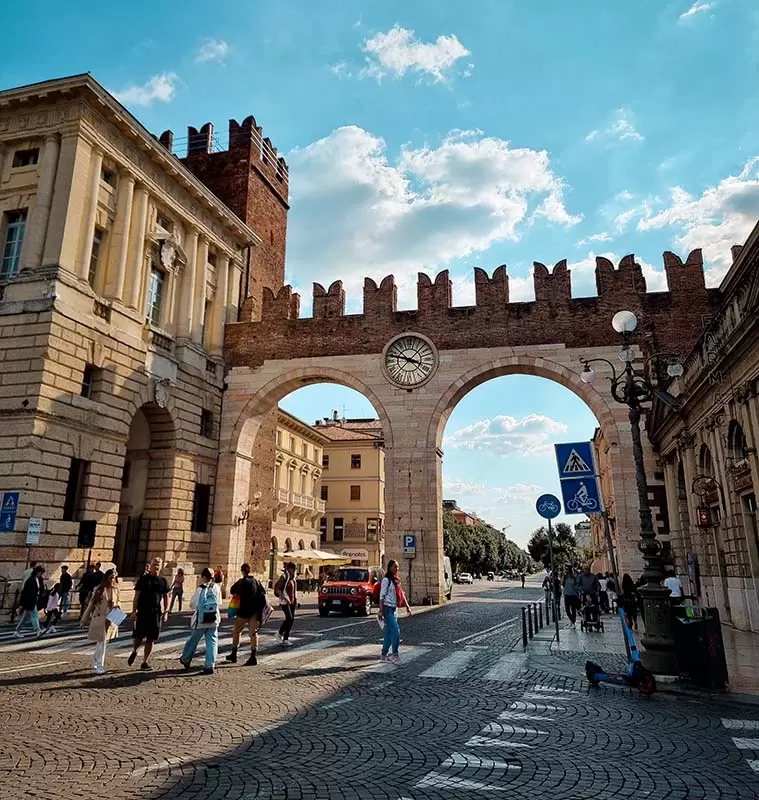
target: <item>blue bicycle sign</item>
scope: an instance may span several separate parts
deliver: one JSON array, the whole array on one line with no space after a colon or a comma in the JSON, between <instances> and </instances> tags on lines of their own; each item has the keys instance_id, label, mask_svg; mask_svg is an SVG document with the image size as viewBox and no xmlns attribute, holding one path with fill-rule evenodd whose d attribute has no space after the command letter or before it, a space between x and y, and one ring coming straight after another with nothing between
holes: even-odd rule
<instances>
[{"instance_id":1,"label":"blue bicycle sign","mask_svg":"<svg viewBox=\"0 0 759 800\"><path fill-rule=\"evenodd\" d=\"M545 494L540 496L536 502L536 509L538 514L545 519L551 520L559 516L561 512L561 503L558 498L551 494Z\"/></svg>"}]
</instances>

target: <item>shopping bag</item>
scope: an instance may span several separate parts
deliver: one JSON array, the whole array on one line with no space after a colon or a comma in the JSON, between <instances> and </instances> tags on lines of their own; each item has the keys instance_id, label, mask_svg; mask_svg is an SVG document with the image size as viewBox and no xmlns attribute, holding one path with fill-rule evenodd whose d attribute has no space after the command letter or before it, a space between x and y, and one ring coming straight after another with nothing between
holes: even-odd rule
<instances>
[{"instance_id":1,"label":"shopping bag","mask_svg":"<svg viewBox=\"0 0 759 800\"><path fill-rule=\"evenodd\" d=\"M240 603L240 599L238 595L232 595L227 610L228 618L232 618L236 617L238 612Z\"/></svg>"}]
</instances>

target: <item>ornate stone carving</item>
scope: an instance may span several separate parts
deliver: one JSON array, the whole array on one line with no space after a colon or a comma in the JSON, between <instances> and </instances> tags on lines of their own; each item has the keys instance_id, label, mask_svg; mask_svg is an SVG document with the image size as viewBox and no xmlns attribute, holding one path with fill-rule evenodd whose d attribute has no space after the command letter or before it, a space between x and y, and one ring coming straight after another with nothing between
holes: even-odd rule
<instances>
[{"instance_id":1,"label":"ornate stone carving","mask_svg":"<svg viewBox=\"0 0 759 800\"><path fill-rule=\"evenodd\" d=\"M170 398L170 381L167 379L163 379L156 382L154 386L154 399L159 408L166 408L167 405Z\"/></svg>"}]
</instances>

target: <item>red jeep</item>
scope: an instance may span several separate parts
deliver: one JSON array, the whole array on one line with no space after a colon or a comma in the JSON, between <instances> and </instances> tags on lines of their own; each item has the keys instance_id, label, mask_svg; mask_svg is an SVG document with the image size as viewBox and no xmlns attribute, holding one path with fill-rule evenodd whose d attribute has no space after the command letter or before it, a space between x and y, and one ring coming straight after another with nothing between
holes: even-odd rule
<instances>
[{"instance_id":1,"label":"red jeep","mask_svg":"<svg viewBox=\"0 0 759 800\"><path fill-rule=\"evenodd\" d=\"M355 610L359 615L366 616L370 614L373 604L378 604L381 581L379 568L341 567L333 578L325 582L319 590L318 603L320 616L327 616L330 611L339 611L345 614Z\"/></svg>"}]
</instances>

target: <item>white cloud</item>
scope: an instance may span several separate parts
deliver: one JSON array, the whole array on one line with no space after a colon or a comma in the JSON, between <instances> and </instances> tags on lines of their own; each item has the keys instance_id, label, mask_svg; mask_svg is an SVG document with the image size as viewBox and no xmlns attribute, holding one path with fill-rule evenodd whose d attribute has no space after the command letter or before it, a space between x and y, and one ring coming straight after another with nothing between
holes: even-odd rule
<instances>
[{"instance_id":1,"label":"white cloud","mask_svg":"<svg viewBox=\"0 0 759 800\"><path fill-rule=\"evenodd\" d=\"M571 273L572 285L572 293L574 297L597 296L596 276L596 256L602 257L611 261L617 268L621 257L618 253L606 252L597 254L592 251L585 258L568 264ZM636 262L640 264L643 276L646 282L646 288L648 292L667 291L666 275L662 267L658 269L652 265L636 257Z\"/></svg>"},{"instance_id":2,"label":"white cloud","mask_svg":"<svg viewBox=\"0 0 759 800\"><path fill-rule=\"evenodd\" d=\"M731 261L730 246L744 242L759 218L759 155L748 161L738 175L725 177L717 185L706 188L700 196L690 194L678 185L670 190L669 206L654 213L651 208L651 204L638 210L639 220L636 230L643 231L672 227L679 231L675 239L675 246L684 253L698 247L703 248L705 260L709 265L706 272L708 285L717 285L729 268Z\"/></svg>"},{"instance_id":3,"label":"white cloud","mask_svg":"<svg viewBox=\"0 0 759 800\"><path fill-rule=\"evenodd\" d=\"M363 42L363 47L368 65L362 74L379 79L389 74L402 78L407 72L418 72L431 76L437 81L444 81L447 74L459 59L469 56L469 52L455 35L440 35L434 43L425 43L416 38L414 31L396 25L386 33L379 33ZM465 69L465 75L471 74L473 66L470 62Z\"/></svg>"},{"instance_id":4,"label":"white cloud","mask_svg":"<svg viewBox=\"0 0 759 800\"><path fill-rule=\"evenodd\" d=\"M152 77L143 86L131 86L120 92L113 92L114 96L122 103L126 105L133 105L146 107L152 105L156 101L169 103L174 99L178 76L174 73L161 73Z\"/></svg>"},{"instance_id":5,"label":"white cloud","mask_svg":"<svg viewBox=\"0 0 759 800\"><path fill-rule=\"evenodd\" d=\"M223 40L213 39L209 39L201 46L196 56L195 61L199 63L216 62L222 62L229 52L229 46L227 42Z\"/></svg>"},{"instance_id":6,"label":"white cloud","mask_svg":"<svg viewBox=\"0 0 759 800\"><path fill-rule=\"evenodd\" d=\"M455 480L450 480L444 476L442 482L442 487L446 496L459 494L464 495L480 495L484 494L486 490L483 483L473 484L465 481Z\"/></svg>"},{"instance_id":7,"label":"white cloud","mask_svg":"<svg viewBox=\"0 0 759 800\"><path fill-rule=\"evenodd\" d=\"M577 242L577 246L581 247L591 243L600 242L604 242L609 241L612 239L611 235L605 232L601 232L582 238Z\"/></svg>"},{"instance_id":8,"label":"white cloud","mask_svg":"<svg viewBox=\"0 0 759 800\"><path fill-rule=\"evenodd\" d=\"M459 429L444 437L444 447L504 455L520 454L525 455L541 455L550 452L552 440L556 434L565 433L568 429L568 425L541 414L531 414L520 419L510 416L500 415L491 419L481 420Z\"/></svg>"},{"instance_id":9,"label":"white cloud","mask_svg":"<svg viewBox=\"0 0 759 800\"><path fill-rule=\"evenodd\" d=\"M701 0L696 0L688 10L679 15L678 21L682 22L692 18L697 14L711 10L716 5L712 2L704 2Z\"/></svg>"},{"instance_id":10,"label":"white cloud","mask_svg":"<svg viewBox=\"0 0 759 800\"><path fill-rule=\"evenodd\" d=\"M604 140L608 141L635 142L640 142L644 140L644 136L638 132L634 125L632 112L628 109L622 108L618 108L614 113L612 118L606 126L592 130L586 137L586 141L597 141Z\"/></svg>"},{"instance_id":11,"label":"white cloud","mask_svg":"<svg viewBox=\"0 0 759 800\"><path fill-rule=\"evenodd\" d=\"M328 136L289 154L292 219L288 244L288 275L299 285L343 279L347 293L359 296L365 274L380 279L391 272L395 275L402 304L413 301L417 271L435 272L455 259L483 251L498 241L519 239L520 227L534 218L570 227L581 219L570 214L564 205L562 180L552 171L547 151L510 147L506 140L483 136L480 131L454 131L438 146L404 147L396 160L389 159L384 141L358 126L339 127Z\"/></svg>"},{"instance_id":12,"label":"white cloud","mask_svg":"<svg viewBox=\"0 0 759 800\"><path fill-rule=\"evenodd\" d=\"M329 67L329 71L336 76L340 78L348 78L352 77L353 73L348 63L344 61L341 61Z\"/></svg>"}]
</instances>

